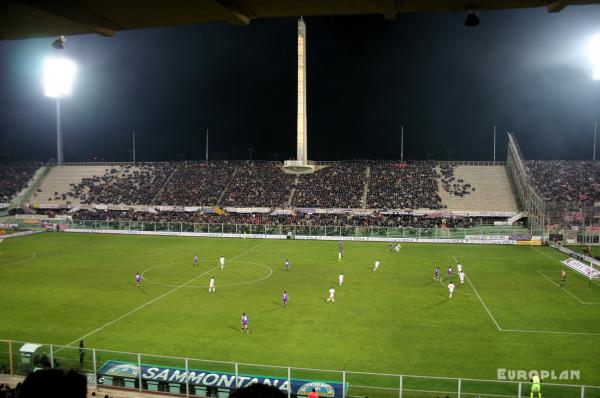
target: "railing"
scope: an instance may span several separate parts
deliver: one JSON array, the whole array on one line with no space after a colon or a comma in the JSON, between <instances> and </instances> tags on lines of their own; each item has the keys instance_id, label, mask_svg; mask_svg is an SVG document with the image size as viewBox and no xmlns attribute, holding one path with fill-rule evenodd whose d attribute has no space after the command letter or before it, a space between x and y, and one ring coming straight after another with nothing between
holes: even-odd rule
<instances>
[{"instance_id":1,"label":"railing","mask_svg":"<svg viewBox=\"0 0 600 398\"><path fill-rule=\"evenodd\" d=\"M476 226L468 228L423 228L401 227L325 226L303 225L249 224L228 224L165 222L74 220L68 223L69 228L76 229L117 230L125 230L158 232L162 231L171 232L181 232L235 234L287 235L314 236L365 237L390 238L437 239L463 239L472 235L487 235L502 236L516 234L525 234L529 233L527 229L516 226Z\"/></svg>"},{"instance_id":2,"label":"railing","mask_svg":"<svg viewBox=\"0 0 600 398\"><path fill-rule=\"evenodd\" d=\"M519 199L523 207L528 213L528 219L530 228L535 234L544 235L545 223L545 206L544 202L536 191L525 166L521 150L512 134L508 132L508 138L507 163L508 169L516 188Z\"/></svg>"},{"instance_id":3,"label":"railing","mask_svg":"<svg viewBox=\"0 0 600 398\"><path fill-rule=\"evenodd\" d=\"M80 351L79 347L48 344L38 344L33 352L24 352L27 348L22 341L0 340L0 368L10 375L25 376L37 368L54 367L78 369L88 376L88 383L93 386L98 385L117 387L142 392L166 392L188 397L192 395L227 397L230 391L256 382L275 385L290 397L301 395L305 386L315 382L326 388L331 388L332 397L397 397L401 398L442 396L461 397L527 397L532 385L527 379L514 381L375 373L343 370L330 370L222 361L87 348ZM600 386L548 383L542 380L542 393L548 397L575 398L594 398L600 396Z\"/></svg>"}]
</instances>

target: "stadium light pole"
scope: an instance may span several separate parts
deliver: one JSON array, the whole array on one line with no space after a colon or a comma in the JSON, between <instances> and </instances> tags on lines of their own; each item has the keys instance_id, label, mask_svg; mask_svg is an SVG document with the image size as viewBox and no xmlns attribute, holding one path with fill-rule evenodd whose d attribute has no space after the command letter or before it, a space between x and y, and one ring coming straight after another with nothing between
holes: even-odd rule
<instances>
[{"instance_id":1,"label":"stadium light pole","mask_svg":"<svg viewBox=\"0 0 600 398\"><path fill-rule=\"evenodd\" d=\"M58 165L63 164L63 139L60 118L60 99L71 95L76 72L76 64L71 60L64 58L52 58L45 59L44 68L44 82L45 88L44 90L45 96L56 99L57 145L57 156L56 160Z\"/></svg>"},{"instance_id":2,"label":"stadium light pole","mask_svg":"<svg viewBox=\"0 0 600 398\"><path fill-rule=\"evenodd\" d=\"M590 41L589 46L589 56L593 69L592 79L596 81L600 81L600 34L595 34Z\"/></svg>"}]
</instances>

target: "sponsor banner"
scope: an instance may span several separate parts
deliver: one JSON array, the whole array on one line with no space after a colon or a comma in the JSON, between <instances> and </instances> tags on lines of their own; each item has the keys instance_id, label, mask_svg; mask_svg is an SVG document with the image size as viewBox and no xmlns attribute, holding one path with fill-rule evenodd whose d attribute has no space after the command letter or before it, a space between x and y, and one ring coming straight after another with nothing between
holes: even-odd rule
<instances>
[{"instance_id":1,"label":"sponsor banner","mask_svg":"<svg viewBox=\"0 0 600 398\"><path fill-rule=\"evenodd\" d=\"M212 233L190 232L160 231L149 231L127 230L118 230L86 229L66 228L64 230L65 232L84 233L112 234L127 235L144 235L167 236L198 237L238 238L261 239L287 239L286 235L251 234L237 233Z\"/></svg>"},{"instance_id":2,"label":"sponsor banner","mask_svg":"<svg viewBox=\"0 0 600 398\"><path fill-rule=\"evenodd\" d=\"M315 213L318 214L331 214L344 215L352 211L348 209L334 208L317 208L319 209L315 209Z\"/></svg>"},{"instance_id":3,"label":"sponsor banner","mask_svg":"<svg viewBox=\"0 0 600 398\"><path fill-rule=\"evenodd\" d=\"M258 213L263 214L268 213L272 210L271 209L266 207L224 207L224 210L231 213L242 213L247 214Z\"/></svg>"},{"instance_id":4,"label":"sponsor banner","mask_svg":"<svg viewBox=\"0 0 600 398\"><path fill-rule=\"evenodd\" d=\"M316 209L314 208L297 208L295 209L297 213L310 214L314 214L316 211Z\"/></svg>"},{"instance_id":5,"label":"sponsor banner","mask_svg":"<svg viewBox=\"0 0 600 398\"><path fill-rule=\"evenodd\" d=\"M290 209L278 209L271 212L270 215L276 216L281 215L292 215L293 213L294 212Z\"/></svg>"},{"instance_id":6,"label":"sponsor banner","mask_svg":"<svg viewBox=\"0 0 600 398\"><path fill-rule=\"evenodd\" d=\"M358 216L373 216L373 211L363 210L352 210L351 214Z\"/></svg>"},{"instance_id":7,"label":"sponsor banner","mask_svg":"<svg viewBox=\"0 0 600 398\"><path fill-rule=\"evenodd\" d=\"M18 224L10 223L0 223L0 228L3 229L14 229L18 227Z\"/></svg>"},{"instance_id":8,"label":"sponsor banner","mask_svg":"<svg viewBox=\"0 0 600 398\"><path fill-rule=\"evenodd\" d=\"M187 384L194 386L211 387L231 389L242 388L252 384L264 384L276 387L285 392L290 391L292 395L308 395L314 387L319 397L343 397L343 387L342 383L326 381L313 381L301 379L292 379L245 374L238 374L236 384L236 375L232 373L217 372L195 369L186 369L142 364L140 368L139 364L110 360L101 366L98 371L99 377L118 377L132 379L138 379L141 371L141 378L147 381Z\"/></svg>"},{"instance_id":9,"label":"sponsor banner","mask_svg":"<svg viewBox=\"0 0 600 398\"><path fill-rule=\"evenodd\" d=\"M520 234L516 234L514 235L510 235L509 239L517 241L531 241L532 237L531 235Z\"/></svg>"},{"instance_id":10,"label":"sponsor banner","mask_svg":"<svg viewBox=\"0 0 600 398\"><path fill-rule=\"evenodd\" d=\"M8 203L0 203L0 209L8 208L10 204Z\"/></svg>"},{"instance_id":11,"label":"sponsor banner","mask_svg":"<svg viewBox=\"0 0 600 398\"><path fill-rule=\"evenodd\" d=\"M467 235L466 234L465 239L469 240L473 239L474 240L506 240L510 239L508 235Z\"/></svg>"},{"instance_id":12,"label":"sponsor banner","mask_svg":"<svg viewBox=\"0 0 600 398\"><path fill-rule=\"evenodd\" d=\"M19 214L15 215L16 220L17 219L25 220L24 223L29 224L34 224L38 221L46 220L50 217L49 216L45 214ZM53 219L60 220L67 220L69 216L63 215L54 215Z\"/></svg>"},{"instance_id":13,"label":"sponsor banner","mask_svg":"<svg viewBox=\"0 0 600 398\"><path fill-rule=\"evenodd\" d=\"M56 209L69 208L70 206L66 204L50 203L34 203L32 207L34 208L45 209Z\"/></svg>"},{"instance_id":14,"label":"sponsor banner","mask_svg":"<svg viewBox=\"0 0 600 398\"><path fill-rule=\"evenodd\" d=\"M337 236L312 236L296 235L294 239L305 240L328 240L337 241L341 240L350 241L384 242L416 243L432 243L455 244L493 244L514 245L516 242L512 240L491 240L461 239L439 239L423 238L419 239L415 238L397 238L375 237L359 237Z\"/></svg>"},{"instance_id":15,"label":"sponsor banner","mask_svg":"<svg viewBox=\"0 0 600 398\"><path fill-rule=\"evenodd\" d=\"M202 210L202 207L191 207L187 206L189 207L184 207L184 211L187 212L197 212Z\"/></svg>"},{"instance_id":16,"label":"sponsor banner","mask_svg":"<svg viewBox=\"0 0 600 398\"><path fill-rule=\"evenodd\" d=\"M506 221L494 221L494 226L510 226L511 224L510 222Z\"/></svg>"},{"instance_id":17,"label":"sponsor banner","mask_svg":"<svg viewBox=\"0 0 600 398\"><path fill-rule=\"evenodd\" d=\"M563 264L583 275L589 278L595 279L600 278L600 271L593 269L589 264L585 264L576 259L572 258L569 258L562 261Z\"/></svg>"},{"instance_id":18,"label":"sponsor banner","mask_svg":"<svg viewBox=\"0 0 600 398\"><path fill-rule=\"evenodd\" d=\"M24 231L22 232L17 232L15 233L2 235L3 240L4 239L7 238L11 238L25 236L32 235L34 234L44 232L42 231Z\"/></svg>"}]
</instances>

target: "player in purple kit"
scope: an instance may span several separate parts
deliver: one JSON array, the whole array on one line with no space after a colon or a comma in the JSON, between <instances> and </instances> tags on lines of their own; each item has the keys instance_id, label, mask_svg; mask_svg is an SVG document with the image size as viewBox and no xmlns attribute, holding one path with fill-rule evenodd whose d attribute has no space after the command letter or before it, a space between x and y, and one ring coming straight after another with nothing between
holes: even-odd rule
<instances>
[{"instance_id":1,"label":"player in purple kit","mask_svg":"<svg viewBox=\"0 0 600 398\"><path fill-rule=\"evenodd\" d=\"M289 269L290 264L288 259L286 259L285 262L284 267L287 272Z\"/></svg>"},{"instance_id":2,"label":"player in purple kit","mask_svg":"<svg viewBox=\"0 0 600 398\"><path fill-rule=\"evenodd\" d=\"M287 304L289 297L286 291L284 291L282 297L283 305L284 309L287 305Z\"/></svg>"},{"instance_id":3,"label":"player in purple kit","mask_svg":"<svg viewBox=\"0 0 600 398\"><path fill-rule=\"evenodd\" d=\"M248 333L248 318L246 314L247 313L243 313L241 318L241 322L242 326L241 331L244 332Z\"/></svg>"},{"instance_id":4,"label":"player in purple kit","mask_svg":"<svg viewBox=\"0 0 600 398\"><path fill-rule=\"evenodd\" d=\"M139 287L141 284L141 275L137 272L135 277L136 283L136 287Z\"/></svg>"},{"instance_id":5,"label":"player in purple kit","mask_svg":"<svg viewBox=\"0 0 600 398\"><path fill-rule=\"evenodd\" d=\"M449 266L447 272L448 278L451 279L452 275L452 268L453 267Z\"/></svg>"}]
</instances>

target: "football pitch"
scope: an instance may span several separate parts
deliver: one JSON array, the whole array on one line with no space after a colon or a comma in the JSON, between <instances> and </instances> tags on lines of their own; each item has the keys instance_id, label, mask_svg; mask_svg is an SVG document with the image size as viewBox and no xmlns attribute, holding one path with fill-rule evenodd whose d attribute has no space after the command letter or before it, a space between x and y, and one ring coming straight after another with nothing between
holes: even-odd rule
<instances>
[{"instance_id":1,"label":"football pitch","mask_svg":"<svg viewBox=\"0 0 600 398\"><path fill-rule=\"evenodd\" d=\"M0 339L78 346L80 338L91 348L260 364L398 374L497 379L499 369L580 370L580 380L563 381L574 384L600 385L600 284L568 271L566 286L560 287L561 253L546 247L483 245L403 244L400 253L388 252L386 243L344 242L344 261L337 262L338 242L99 235L48 233L2 241L0 247ZM453 298L448 298L447 266L453 266L456 288ZM462 286L456 278L455 258L465 267L466 281ZM240 333L240 318L243 312L248 313L250 334ZM327 302L329 288L336 288L336 303ZM433 279L434 268L439 265L443 279L440 283ZM215 276L216 293L208 293L209 277ZM289 294L289 303L284 309L281 297L284 290ZM136 287L135 272L143 273L142 286ZM225 269L219 269L218 260L221 255L226 258ZM382 261L378 271L373 271L374 260ZM346 276L342 286L338 286L338 274ZM201 259L197 268L192 262L195 254ZM283 269L286 258L291 262L289 270Z\"/></svg>"}]
</instances>

